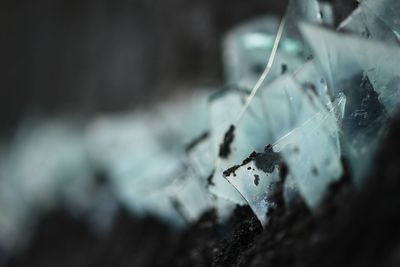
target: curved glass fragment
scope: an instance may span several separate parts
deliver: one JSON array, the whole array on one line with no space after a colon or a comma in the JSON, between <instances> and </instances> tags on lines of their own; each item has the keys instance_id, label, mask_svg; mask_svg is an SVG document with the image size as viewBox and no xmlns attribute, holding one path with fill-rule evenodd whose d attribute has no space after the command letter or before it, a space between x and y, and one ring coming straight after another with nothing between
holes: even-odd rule
<instances>
[{"instance_id":1,"label":"curved glass fragment","mask_svg":"<svg viewBox=\"0 0 400 267\"><path fill-rule=\"evenodd\" d=\"M292 182L285 192L291 197L297 192L300 192L310 207L315 207L322 197L329 184L339 178L342 173L339 137L338 121L342 119L345 100L343 94L332 106L321 103L316 90L301 86L290 76L283 76L260 91L257 97L263 105L263 109L258 111L271 134L269 138L263 140L275 143L273 152L271 147L267 147L263 153L253 153L240 164L232 166L224 171L225 178L242 194L261 222L265 224L268 218L268 210L276 205L271 197L274 192L274 185L279 179L279 173L280 165L284 162L289 168L290 181ZM307 75L313 69L311 63L297 76L298 80L306 81ZM321 86L321 90L326 93L325 89Z\"/></svg>"}]
</instances>

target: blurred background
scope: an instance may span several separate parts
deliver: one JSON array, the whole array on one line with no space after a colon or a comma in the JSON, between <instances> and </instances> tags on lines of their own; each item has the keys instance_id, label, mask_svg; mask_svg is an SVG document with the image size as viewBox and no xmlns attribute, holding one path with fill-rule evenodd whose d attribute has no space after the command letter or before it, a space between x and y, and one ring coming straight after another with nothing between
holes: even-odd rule
<instances>
[{"instance_id":1,"label":"blurred background","mask_svg":"<svg viewBox=\"0 0 400 267\"><path fill-rule=\"evenodd\" d=\"M0 98L1 116L1 128L3 132L11 129L22 116L31 113L55 113L70 112L88 115L98 112L112 112L129 109L161 98L176 90L186 90L204 85L217 85L221 83L221 39L224 33L234 25L248 18L267 13L283 13L287 1L243 0L197 0L193 1L177 0L162 1L128 0L113 1L105 0L44 0L26 1L3 1L0 5L0 16L2 31L0 70L2 74L2 85Z\"/></svg>"}]
</instances>

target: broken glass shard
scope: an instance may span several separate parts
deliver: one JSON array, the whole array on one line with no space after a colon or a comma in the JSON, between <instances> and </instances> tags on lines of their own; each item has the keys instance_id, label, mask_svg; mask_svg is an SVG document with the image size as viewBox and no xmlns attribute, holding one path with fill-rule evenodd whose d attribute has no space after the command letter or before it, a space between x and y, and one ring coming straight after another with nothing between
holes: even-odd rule
<instances>
[{"instance_id":1,"label":"broken glass shard","mask_svg":"<svg viewBox=\"0 0 400 267\"><path fill-rule=\"evenodd\" d=\"M397 0L382 0L378 1L374 0L362 0L360 5L364 5L366 6L373 12L393 30L397 35L398 36L400 36L400 2Z\"/></svg>"},{"instance_id":2,"label":"broken glass shard","mask_svg":"<svg viewBox=\"0 0 400 267\"><path fill-rule=\"evenodd\" d=\"M397 43L398 39L392 30L378 17L368 8L364 5L361 5L351 13L349 17L340 24L338 28L339 31L349 31L353 33L368 39L382 40L383 41Z\"/></svg>"},{"instance_id":3,"label":"broken glass shard","mask_svg":"<svg viewBox=\"0 0 400 267\"><path fill-rule=\"evenodd\" d=\"M318 27L304 24L302 30L327 80L332 97L344 92L347 102L343 123L343 132L345 136L344 149L351 163L351 167L357 183L359 183L369 167L376 148L384 133L387 118L399 110L399 98L397 65L400 59L400 51L399 47L376 41L367 41L356 36L347 35L338 33ZM359 158L365 159L361 162Z\"/></svg>"},{"instance_id":4,"label":"broken glass shard","mask_svg":"<svg viewBox=\"0 0 400 267\"><path fill-rule=\"evenodd\" d=\"M296 27L295 25L300 21L319 24L323 22L321 14L321 10L318 1L314 0L290 0L287 8L286 15L290 27ZM325 5L329 5L327 2Z\"/></svg>"},{"instance_id":5,"label":"broken glass shard","mask_svg":"<svg viewBox=\"0 0 400 267\"><path fill-rule=\"evenodd\" d=\"M224 41L224 67L228 84L235 84L246 89L252 88L264 70L269 56L271 53L279 27L279 22L277 18L270 16L267 17L255 19L236 28L227 34ZM305 47L300 33L298 27L299 21L322 24L323 23L330 24L332 19L332 8L328 3L320 4L314 0L291 0L286 12L283 36L280 40L276 55L269 74L264 83L268 83L286 72L291 73L303 64L311 54Z\"/></svg>"},{"instance_id":6,"label":"broken glass shard","mask_svg":"<svg viewBox=\"0 0 400 267\"><path fill-rule=\"evenodd\" d=\"M201 180L205 181L205 186L209 186L212 182L211 178L209 179L210 176L213 172L215 160L215 154L212 153L211 140L207 131L193 141L195 142L188 145L186 152L187 152L187 158L188 164L196 176L197 175Z\"/></svg>"},{"instance_id":7,"label":"broken glass shard","mask_svg":"<svg viewBox=\"0 0 400 267\"><path fill-rule=\"evenodd\" d=\"M280 152L289 169L289 173L294 179L298 187L301 194L309 206L313 208L319 203L328 187L331 183L341 177L343 171L341 163L341 154L339 145L338 126L336 114L341 113L334 110L327 110L321 106L315 109L316 113L301 125L295 128L289 133L276 142L274 146L274 150ZM334 103L334 109L342 110L346 100L342 94ZM315 104L316 99L312 101Z\"/></svg>"},{"instance_id":8,"label":"broken glass shard","mask_svg":"<svg viewBox=\"0 0 400 267\"><path fill-rule=\"evenodd\" d=\"M228 84L235 84L241 87L248 89L252 88L264 70L268 56L271 52L278 27L278 19L270 16L269 17L259 18L248 22L236 28L228 33L224 40L224 67ZM300 66L302 62L301 55L303 49L300 42L293 38L288 37L282 40L276 55L274 64L266 81L268 83L283 73L293 71Z\"/></svg>"},{"instance_id":9,"label":"broken glass shard","mask_svg":"<svg viewBox=\"0 0 400 267\"><path fill-rule=\"evenodd\" d=\"M212 153L211 140L208 133L204 139L205 134L201 136L194 145L188 149L187 153L188 163L189 168L191 168L195 177L199 180L204 188L208 188L215 185L214 181L215 170L216 155ZM215 195L210 195L211 199L211 205L215 208L219 222L224 223L229 217L232 210L236 207L236 203L226 200L226 196L225 198L218 197L214 194Z\"/></svg>"},{"instance_id":10,"label":"broken glass shard","mask_svg":"<svg viewBox=\"0 0 400 267\"><path fill-rule=\"evenodd\" d=\"M276 206L275 200L273 198L275 183L279 181L279 166L281 162L281 159L279 154L272 151L272 147L267 147L263 153L258 153L254 152L239 165L234 166L228 169L224 173L224 177L241 193L248 203L257 217L264 226L267 221L269 211Z\"/></svg>"},{"instance_id":11,"label":"broken glass shard","mask_svg":"<svg viewBox=\"0 0 400 267\"><path fill-rule=\"evenodd\" d=\"M136 113L105 117L97 120L89 126L86 134L87 146L91 159L97 167L106 171L110 176L113 189L122 202L133 212L138 215L143 215L149 213L156 215L160 210L161 218L181 226L181 220L173 220L177 213L176 205L180 197L184 198L187 186L194 190L194 184L182 179L176 198L172 203L166 188L175 183L176 179L186 173L184 147L196 136L207 129L208 125L206 109L208 96L208 92L201 91L181 98L177 98L172 102L164 103L151 112L136 111ZM197 207L193 207L192 212L196 213ZM189 209L183 204L183 209ZM158 194L159 199L155 200Z\"/></svg>"},{"instance_id":12,"label":"broken glass shard","mask_svg":"<svg viewBox=\"0 0 400 267\"><path fill-rule=\"evenodd\" d=\"M186 222L194 222L198 218L205 212L211 208L212 203L211 198L209 194L206 190L203 181L199 179L188 169L183 175L175 180L171 185L167 186L168 193L170 197L170 200L178 212L179 212Z\"/></svg>"},{"instance_id":13,"label":"broken glass shard","mask_svg":"<svg viewBox=\"0 0 400 267\"><path fill-rule=\"evenodd\" d=\"M157 214L167 220L180 224L180 220L172 220L176 214L175 209L169 201L169 196L161 189L171 183L183 171L183 166L178 149L168 149L162 142L156 134L150 122L158 124L154 127L161 127L154 119L148 115L142 114L133 115L129 114L124 116L103 118L96 121L89 128L87 133L88 147L92 161L101 167L109 174L114 191L119 200L133 212L138 215L143 215L148 213ZM164 133L168 130L164 129Z\"/></svg>"},{"instance_id":14,"label":"broken glass shard","mask_svg":"<svg viewBox=\"0 0 400 267\"><path fill-rule=\"evenodd\" d=\"M351 77L367 75L374 89L378 95L379 101L383 104L390 114L394 113L399 109L397 83L399 76L396 70L397 63L400 58L400 48L396 46L392 46L382 42L372 41L366 41L355 36L341 34L310 25L303 24L304 34L308 38L309 43L318 59L323 72L329 79L329 87L334 88L331 94L335 95L339 92L344 91L343 86ZM349 96L349 92L343 92ZM358 48L363 46L363 50Z\"/></svg>"},{"instance_id":15,"label":"broken glass shard","mask_svg":"<svg viewBox=\"0 0 400 267\"><path fill-rule=\"evenodd\" d=\"M293 75L294 80L303 87L314 92L314 95L318 97L320 102L328 108L332 108L332 104L328 89L327 83L322 73L319 69L318 66L314 60L310 60L299 68Z\"/></svg>"},{"instance_id":16,"label":"broken glass shard","mask_svg":"<svg viewBox=\"0 0 400 267\"><path fill-rule=\"evenodd\" d=\"M315 24L325 24L323 23L329 24L329 16L326 17L327 21L324 21L323 11L320 6L319 2L315 0L290 0L288 5L284 19L286 20L284 33L282 39L283 41L287 38L293 38L299 42L302 48L301 55L302 53L303 63L311 57L312 55L305 43L299 29L299 22L305 22ZM325 10L327 7L328 3L325 3Z\"/></svg>"},{"instance_id":17,"label":"broken glass shard","mask_svg":"<svg viewBox=\"0 0 400 267\"><path fill-rule=\"evenodd\" d=\"M239 144L243 144L242 141L246 142L245 137L237 132L236 132L234 127L232 126L236 119L244 102L244 97L248 95L246 92L237 88L226 88L211 96L209 105L210 137L212 141L212 152L215 156L214 172L209 175L211 175L208 189L214 194L232 201L239 204L245 204L243 197L223 178L222 173L225 169L232 165L228 159L232 159L232 155L242 155L248 151L236 151L233 154L232 142L234 141ZM241 146L246 149L245 145Z\"/></svg>"},{"instance_id":18,"label":"broken glass shard","mask_svg":"<svg viewBox=\"0 0 400 267\"><path fill-rule=\"evenodd\" d=\"M326 84L320 85L318 90L307 83L309 76L315 69L311 62L298 72L297 79L307 86L302 86L292 77L287 75L283 76L264 88L260 88L257 98L263 106L254 113L262 118L261 123L267 126L267 131L272 134L265 137L264 142L277 142L273 149L282 153L283 159L287 165L295 182L291 184L293 187L298 186L301 193L311 207L315 207L329 184L341 176L342 171L340 159L340 149L338 131L338 120L337 116L341 117L345 101L343 95L334 106L339 111L333 110L329 100L326 96L322 99L326 103L320 102L321 96L317 96L318 91L326 95ZM261 157L254 155L249 159L257 158L257 160L246 160L240 164L227 169L224 174L226 178L245 198L262 223L267 222L267 210L274 205L269 196L272 187L279 177L279 168L262 171L259 166L253 166L255 162L263 162L267 164L270 160L265 156ZM315 186L308 180L307 175L312 175L316 181ZM322 151L313 146L313 142L327 148ZM268 152L272 155L276 155L274 151L267 150L263 155ZM292 193L296 192L298 188L288 188ZM320 75L312 78L320 80L316 81L321 84ZM279 165L279 161L277 160L273 166ZM304 157L306 161L298 160Z\"/></svg>"}]
</instances>

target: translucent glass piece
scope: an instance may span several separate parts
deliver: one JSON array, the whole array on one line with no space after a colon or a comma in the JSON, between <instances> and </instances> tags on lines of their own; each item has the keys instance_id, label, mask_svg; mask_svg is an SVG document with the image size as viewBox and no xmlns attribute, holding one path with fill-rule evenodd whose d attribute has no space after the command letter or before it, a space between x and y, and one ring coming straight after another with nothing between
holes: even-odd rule
<instances>
[{"instance_id":1,"label":"translucent glass piece","mask_svg":"<svg viewBox=\"0 0 400 267\"><path fill-rule=\"evenodd\" d=\"M247 94L248 93L236 88L226 88L217 93L210 98L209 110L210 132L210 137L212 141L212 152L215 156L216 162L215 161L214 171L211 175L208 189L214 194L239 204L246 204L243 198L223 177L222 172L227 168L235 164L236 163L232 163L232 156L244 158L243 154L248 152L246 151L236 151L233 154L232 142L235 142L245 148L246 142L245 136L234 130L233 124L237 118L242 107Z\"/></svg>"},{"instance_id":2,"label":"translucent glass piece","mask_svg":"<svg viewBox=\"0 0 400 267\"><path fill-rule=\"evenodd\" d=\"M211 140L209 132L205 132L194 140L187 148L187 155L188 165L191 170L191 177L188 178L194 180L195 178L197 186L203 187L195 189L201 191L199 195L203 194L203 189L215 185L213 181L215 170L214 171L215 165L216 155L212 153L212 149ZM220 223L224 223L230 216L236 205L235 203L215 195L207 194L203 197L207 200L197 201L201 208L206 202L206 205L210 205L215 208L218 220ZM196 194L195 191L186 191L189 197L193 198L192 194ZM199 212L204 210L198 209ZM198 196L194 197L198 199ZM191 210L190 213L194 213Z\"/></svg>"},{"instance_id":3,"label":"translucent glass piece","mask_svg":"<svg viewBox=\"0 0 400 267\"><path fill-rule=\"evenodd\" d=\"M299 68L293 75L294 80L304 88L313 91L315 95L319 98L320 102L328 108L332 108L331 100L329 95L327 83L322 72L320 71L318 66L314 60L310 60Z\"/></svg>"},{"instance_id":4,"label":"translucent glass piece","mask_svg":"<svg viewBox=\"0 0 400 267\"><path fill-rule=\"evenodd\" d=\"M373 12L379 17L399 36L400 32L400 2L397 0L378 0L380 1L372 0L362 0L360 5L366 5Z\"/></svg>"},{"instance_id":5,"label":"translucent glass piece","mask_svg":"<svg viewBox=\"0 0 400 267\"><path fill-rule=\"evenodd\" d=\"M111 183L116 194L122 202L138 215L145 214L149 212L156 215L159 209L164 220L172 219L172 223L180 224L181 222L173 219L176 214L175 207L171 203L168 193L163 191L185 172L185 148L191 140L208 129L207 104L208 92L200 92L189 95L185 95L163 103L151 111L137 111L132 114L121 114L116 116L100 117L89 126L86 134L87 146L91 159L97 167L105 171L111 178ZM153 198L154 194L166 199L159 203Z\"/></svg>"},{"instance_id":6,"label":"translucent glass piece","mask_svg":"<svg viewBox=\"0 0 400 267\"><path fill-rule=\"evenodd\" d=\"M88 149L93 161L107 170L110 174L116 178L127 173L131 170L135 170L136 176L141 176L140 172L146 172L147 170L139 167L144 165L148 159L153 158L156 163L157 159L165 157L164 148L160 144L151 126L152 119L148 115L142 114L133 115L128 114L123 116L105 117L97 120L88 127L87 138ZM168 164L172 170L176 170L177 160L175 156L170 160L166 159Z\"/></svg>"},{"instance_id":7,"label":"translucent glass piece","mask_svg":"<svg viewBox=\"0 0 400 267\"><path fill-rule=\"evenodd\" d=\"M319 104L319 100L315 99L315 103L309 104L310 101L306 99L308 97L314 101L314 98L310 98L315 95L314 89L307 87L302 87L293 77L286 75L278 79L265 88L262 88L259 92L259 97L260 97L264 107L265 116L269 131L271 132L273 137L272 140L274 142L286 134L306 121L316 112L315 105Z\"/></svg>"},{"instance_id":8,"label":"translucent glass piece","mask_svg":"<svg viewBox=\"0 0 400 267\"><path fill-rule=\"evenodd\" d=\"M315 66L310 62L297 72L297 80L308 86L302 86L291 76L286 75L276 80L269 85L260 89L256 99L262 104L262 108L253 109L254 115L261 118L258 128L263 124L267 126L267 131L271 134L262 139L264 145L277 141L273 151L267 148L262 154L253 154L240 164L229 168L224 172L225 178L241 193L262 223L266 223L268 216L267 210L275 205L269 196L273 193L273 185L279 177L280 156L275 151L282 151L283 159L289 167L291 179L291 183L286 192L289 198L300 191L311 207L316 205L331 182L340 177L342 170L340 159L340 148L338 134L338 119L341 119L345 101L343 95L338 103L335 103L335 111L329 100L325 83L320 83L321 75L313 77L316 72ZM303 176L319 172L322 168L320 175L324 178L318 178L317 183L313 189L312 182ZM296 146L296 152L308 161L299 160L298 155L294 156L293 151L288 148ZM307 84L308 79L312 82L315 78L319 84L318 89ZM312 142L326 147L326 150L317 149L317 146L313 146ZM267 171L261 166L270 166ZM321 95L317 96L319 90Z\"/></svg>"},{"instance_id":9,"label":"translucent glass piece","mask_svg":"<svg viewBox=\"0 0 400 267\"><path fill-rule=\"evenodd\" d=\"M224 40L224 67L228 84L236 84L244 88L248 89L252 88L264 70L271 52L278 31L279 21L274 17L269 16L252 20L236 28L228 33ZM325 23L329 24L332 17L332 10L329 4L325 3L320 7L319 3L315 0L291 0L286 13L284 32L279 44L275 59L268 76L264 83L268 83L276 78L280 75L287 72L291 73L305 62L310 55L309 51L303 45L302 37L299 32L298 25L300 21L304 21L317 24ZM325 21L323 18L324 11L326 14Z\"/></svg>"},{"instance_id":10,"label":"translucent glass piece","mask_svg":"<svg viewBox=\"0 0 400 267\"><path fill-rule=\"evenodd\" d=\"M167 189L169 192L171 200L175 207L181 214L185 221L189 222L193 222L201 216L205 212L210 209L212 203L210 194L206 190L201 180L188 170L183 176L179 178L171 185Z\"/></svg>"},{"instance_id":11,"label":"translucent glass piece","mask_svg":"<svg viewBox=\"0 0 400 267\"><path fill-rule=\"evenodd\" d=\"M302 25L303 32L313 50L316 57L326 77L333 96L341 92L346 95L347 101L343 124L343 132L346 138L344 148L350 161L357 184L371 165L371 161L376 147L383 134L388 116L395 114L400 109L398 84L399 78L397 68L400 57L400 49L396 46L392 46L382 42L370 41L354 36L341 34L310 25Z\"/></svg>"},{"instance_id":12,"label":"translucent glass piece","mask_svg":"<svg viewBox=\"0 0 400 267\"><path fill-rule=\"evenodd\" d=\"M148 115L139 113L135 115L128 114L123 116L103 118L96 121L88 128L87 135L87 145L92 161L109 174L115 194L123 204L131 209L131 211L139 215L148 212L156 212L161 211L160 216L166 219L173 219L176 214L175 210L169 202L168 194L163 192L163 188L172 183L174 179L180 175L184 169L181 157L180 151L165 145L160 137L160 133L168 133L167 129L160 129L160 124L152 117ZM162 197L167 200L161 201ZM177 220L170 221L179 223Z\"/></svg>"},{"instance_id":13,"label":"translucent glass piece","mask_svg":"<svg viewBox=\"0 0 400 267\"><path fill-rule=\"evenodd\" d=\"M188 165L192 168L193 172L205 182L205 187L212 181L206 181L213 172L214 168L215 159L216 155L212 153L211 146L211 140L207 131L206 134L202 139L198 139L195 144L187 149L187 153Z\"/></svg>"},{"instance_id":14,"label":"translucent glass piece","mask_svg":"<svg viewBox=\"0 0 400 267\"><path fill-rule=\"evenodd\" d=\"M318 1L314 0L290 0L287 10L286 16L291 27L290 23L294 25L300 21L306 21L312 23L316 23L318 24L322 22L321 10Z\"/></svg>"},{"instance_id":15,"label":"translucent glass piece","mask_svg":"<svg viewBox=\"0 0 400 267\"><path fill-rule=\"evenodd\" d=\"M181 227L185 225L186 221L172 200L167 188L173 184L175 178L180 176L180 171L174 174L166 172L165 174L159 171L158 173L148 171L149 168L160 169L165 166L165 161L160 162L154 162L155 165L145 166L146 170L146 176L141 173L136 177L134 171L127 173L112 180L113 184L113 189L119 200L128 210L137 216L143 216L150 215L155 216L167 223L176 227Z\"/></svg>"},{"instance_id":16,"label":"translucent glass piece","mask_svg":"<svg viewBox=\"0 0 400 267\"><path fill-rule=\"evenodd\" d=\"M174 97L172 100L167 100L159 104L151 111L146 111L151 117L149 118L151 127L156 137L162 144L166 148L177 149L181 149L188 144L194 139L208 130L208 116L206 111L208 107L208 99L212 91L204 89L189 93L186 92Z\"/></svg>"},{"instance_id":17,"label":"translucent glass piece","mask_svg":"<svg viewBox=\"0 0 400 267\"><path fill-rule=\"evenodd\" d=\"M396 69L400 58L400 47L388 45L382 42L370 41L366 41L357 37L338 33L310 25L303 24L304 33L308 40L326 76L328 75L330 87L334 88L333 95L338 92L343 91L343 83L356 75L367 75L370 81L378 95L379 100L385 107L390 114L394 114L399 109L400 105L398 100L399 94L397 83L399 79L399 75ZM350 92L344 92L346 95ZM358 48L363 47L363 49Z\"/></svg>"},{"instance_id":18,"label":"translucent glass piece","mask_svg":"<svg viewBox=\"0 0 400 267\"><path fill-rule=\"evenodd\" d=\"M330 183L341 177L343 171L340 158L339 137L338 135L339 131L334 109L329 111L321 106L316 113L308 120L298 127L294 128L290 133L280 139L274 146L274 150L280 152L286 164L288 165L290 174L293 178L306 202L311 208L316 207L322 198ZM342 109L345 104L345 97L341 96L334 104L334 108Z\"/></svg>"},{"instance_id":19,"label":"translucent glass piece","mask_svg":"<svg viewBox=\"0 0 400 267\"><path fill-rule=\"evenodd\" d=\"M339 25L338 30L341 31L349 31L365 38L379 40L396 43L399 41L393 31L378 17L368 8L364 5L360 5L357 9L354 10L348 18Z\"/></svg>"},{"instance_id":20,"label":"translucent glass piece","mask_svg":"<svg viewBox=\"0 0 400 267\"><path fill-rule=\"evenodd\" d=\"M274 192L273 188L275 182L279 181L279 170L280 158L279 154L273 152L272 149L266 149L265 153L252 153L241 165L234 166L224 172L225 177L244 197L262 224L265 225L267 221L269 209L275 207L276 205L274 201L271 197Z\"/></svg>"},{"instance_id":21,"label":"translucent glass piece","mask_svg":"<svg viewBox=\"0 0 400 267\"><path fill-rule=\"evenodd\" d=\"M253 87L256 82L265 68L268 57L272 49L279 22L277 18L269 16L252 20L232 30L225 36L223 45L224 57L224 67L228 84L236 84L241 87L249 89ZM284 72L292 72L301 65L302 61L300 55L303 50L301 43L295 39L289 37L282 40L277 53L274 64L266 81L267 83L273 80Z\"/></svg>"},{"instance_id":22,"label":"translucent glass piece","mask_svg":"<svg viewBox=\"0 0 400 267\"><path fill-rule=\"evenodd\" d=\"M304 22L315 24L324 24L323 14L318 1L314 0L290 0L287 9L285 16L286 21L285 26L284 34L282 39L284 40L287 38L293 38L299 42L302 48L302 52L301 52L303 59L303 63L311 57L311 53L305 43L299 29L299 23Z\"/></svg>"},{"instance_id":23,"label":"translucent glass piece","mask_svg":"<svg viewBox=\"0 0 400 267\"><path fill-rule=\"evenodd\" d=\"M272 142L272 137L271 130L267 122L265 113L266 111L265 105L260 97L256 97L249 108L244 114L242 118L238 122L238 116L247 93L236 89L225 91L224 95L221 99L225 109L228 108L229 110L222 110L222 114L230 116L233 115L231 122L237 122L233 129L231 125L217 130L229 129L225 131L219 132L219 136L216 139L215 148L215 152L218 152L218 156L215 167L215 171L212 179L212 183L218 182L218 179L227 183L223 176L223 171L232 166L241 163L243 159L247 157L252 151L262 151L267 143ZM210 185L210 190L218 195L218 184L214 187ZM225 148L225 144L229 149L228 153L221 153L221 148ZM232 140L229 140L229 143L225 142L228 134L232 134ZM231 102L226 101L230 98L236 100L236 106ZM231 190L235 190L230 183ZM232 110L237 111L236 115ZM219 125L222 123L217 123L214 125Z\"/></svg>"}]
</instances>

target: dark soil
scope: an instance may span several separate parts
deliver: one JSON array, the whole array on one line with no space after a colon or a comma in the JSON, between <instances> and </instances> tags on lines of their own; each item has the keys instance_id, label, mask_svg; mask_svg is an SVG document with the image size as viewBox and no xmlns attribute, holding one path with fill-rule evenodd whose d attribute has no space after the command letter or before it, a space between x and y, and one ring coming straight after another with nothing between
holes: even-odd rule
<instances>
[{"instance_id":1,"label":"dark soil","mask_svg":"<svg viewBox=\"0 0 400 267\"><path fill-rule=\"evenodd\" d=\"M270 220L264 230L248 207L238 207L226 225L218 225L213 211L206 212L198 221L183 232L175 231L153 218L132 219L122 210L111 232L103 238L95 237L83 222L72 219L61 210L44 218L30 248L19 256L14 258L8 266L195 266L307 266L311 267L332 266L346 266L359 267L378 266L389 267L400 266L400 154L400 118L397 118L376 159L376 170L371 173L362 189L356 190L351 183L349 175L344 175L340 181L332 185L326 198L318 209L312 214L301 199L289 207L283 201L282 190L278 189L274 197L278 206L270 212Z\"/></svg>"}]
</instances>

